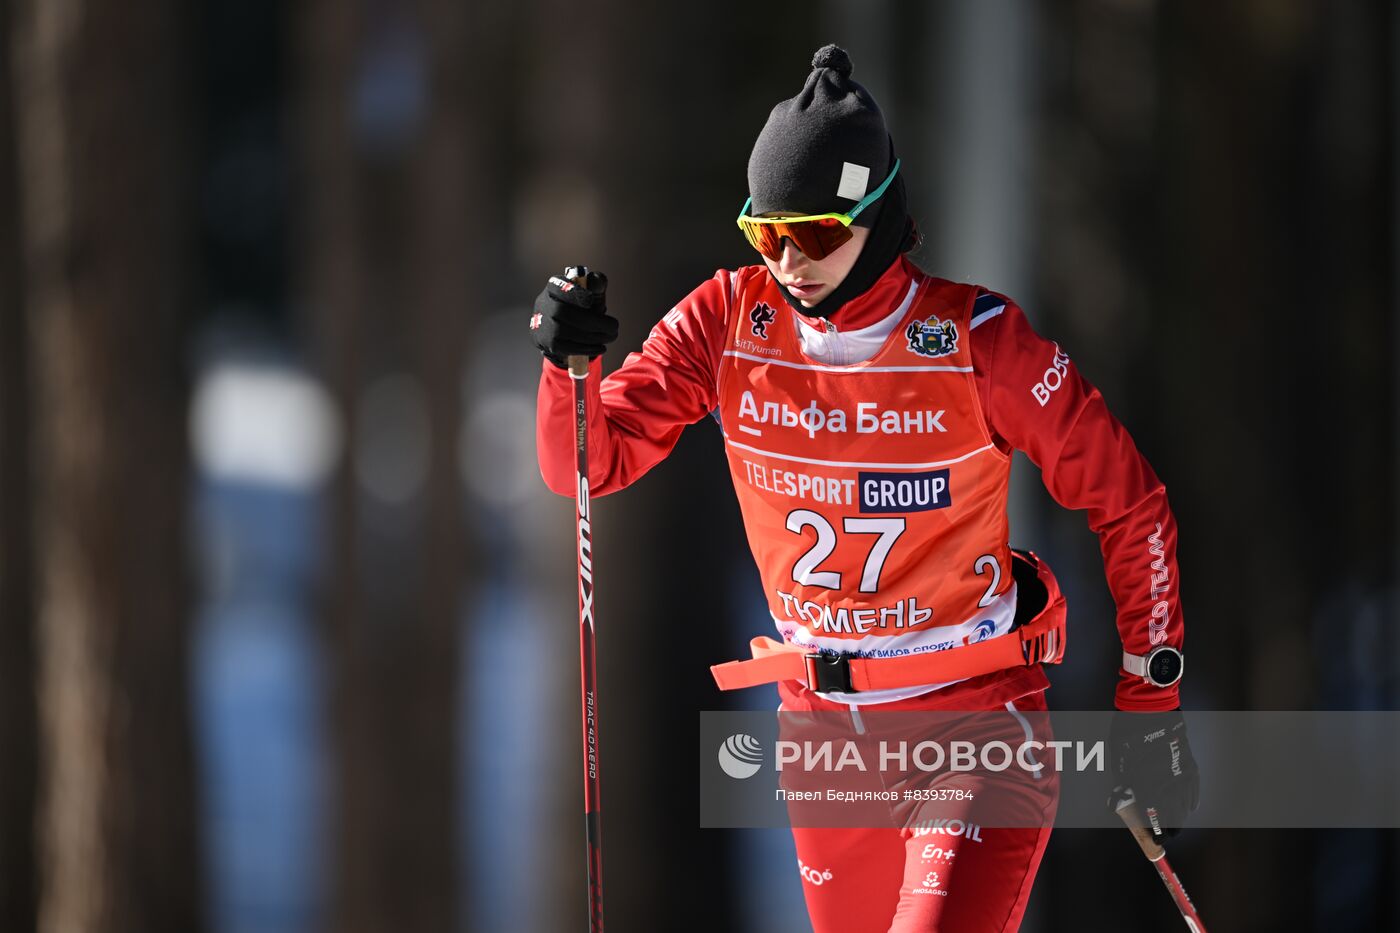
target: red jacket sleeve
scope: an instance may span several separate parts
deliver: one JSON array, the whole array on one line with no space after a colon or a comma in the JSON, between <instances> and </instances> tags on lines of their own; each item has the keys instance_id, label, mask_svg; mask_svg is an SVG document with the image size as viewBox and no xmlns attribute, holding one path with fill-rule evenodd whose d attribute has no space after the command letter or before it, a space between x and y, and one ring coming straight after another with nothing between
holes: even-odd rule
<instances>
[{"instance_id":1,"label":"red jacket sleeve","mask_svg":"<svg viewBox=\"0 0 1400 933\"><path fill-rule=\"evenodd\" d=\"M1117 607L1117 623L1124 649L1141 656L1160 643L1181 649L1184 637L1178 588L1177 529L1163 485L1097 390L1086 381L1060 346L1035 334L1021 309L1007 300L997 314L995 301L987 301L988 310L973 319L972 342L975 376L989 424L998 443L1023 450L1040 469L1044 483L1056 501L1068 509L1087 510L1088 524L1099 537L1107 581ZM1121 670L1115 704L1124 710L1164 710L1178 707L1178 687L1157 688Z\"/></svg>"},{"instance_id":2,"label":"red jacket sleeve","mask_svg":"<svg viewBox=\"0 0 1400 933\"><path fill-rule=\"evenodd\" d=\"M717 377L736 274L723 269L693 291L654 326L639 353L631 353L617 370L603 380L600 360L593 360L587 381L590 495L604 495L627 487L671 452L685 427L705 416L717 405ZM574 409L570 373L545 360L537 400L537 453L544 481L553 492L572 496L575 486Z\"/></svg>"}]
</instances>

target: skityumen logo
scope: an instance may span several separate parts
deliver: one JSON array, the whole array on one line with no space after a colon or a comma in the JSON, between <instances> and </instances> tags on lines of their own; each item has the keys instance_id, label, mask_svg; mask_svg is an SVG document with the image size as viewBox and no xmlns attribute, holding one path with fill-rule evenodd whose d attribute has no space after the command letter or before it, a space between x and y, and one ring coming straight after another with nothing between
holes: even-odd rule
<instances>
[{"instance_id":1,"label":"skityumen logo","mask_svg":"<svg viewBox=\"0 0 1400 933\"><path fill-rule=\"evenodd\" d=\"M748 313L752 325L751 330L752 335L764 340L768 339L767 327L775 318L776 314L775 310L764 302L760 302Z\"/></svg>"},{"instance_id":2,"label":"skityumen logo","mask_svg":"<svg viewBox=\"0 0 1400 933\"><path fill-rule=\"evenodd\" d=\"M859 511L863 513L908 513L946 508L952 504L948 469L913 473L875 472L859 472L858 479Z\"/></svg>"},{"instance_id":3,"label":"skityumen logo","mask_svg":"<svg viewBox=\"0 0 1400 933\"><path fill-rule=\"evenodd\" d=\"M742 780L753 776L760 769L763 758L762 746L754 737L742 733L729 736L720 746L718 752L718 760L721 768L729 777Z\"/></svg>"}]
</instances>

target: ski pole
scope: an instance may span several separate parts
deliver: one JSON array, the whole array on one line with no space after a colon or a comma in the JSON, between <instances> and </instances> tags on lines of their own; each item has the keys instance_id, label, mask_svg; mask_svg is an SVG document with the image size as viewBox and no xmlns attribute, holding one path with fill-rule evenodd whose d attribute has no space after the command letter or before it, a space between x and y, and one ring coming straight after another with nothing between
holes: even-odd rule
<instances>
[{"instance_id":1,"label":"ski pole","mask_svg":"<svg viewBox=\"0 0 1400 933\"><path fill-rule=\"evenodd\" d=\"M589 496L587 382L589 359L584 355L569 355L566 361L572 381L575 413L576 479L576 528L580 647L585 816L587 849L587 890L590 933L602 933L601 830L600 772L597 708L594 613L594 587L591 551L591 520ZM564 276L580 288L587 288L588 269L583 266L565 268Z\"/></svg>"},{"instance_id":2,"label":"ski pole","mask_svg":"<svg viewBox=\"0 0 1400 933\"><path fill-rule=\"evenodd\" d=\"M1136 802L1131 790L1124 790L1114 809L1132 833L1143 853L1156 869L1191 933L1207 933L1204 924L1179 879L1167 860L1164 849L1155 840L1150 830L1144 825L1134 806Z\"/></svg>"}]
</instances>

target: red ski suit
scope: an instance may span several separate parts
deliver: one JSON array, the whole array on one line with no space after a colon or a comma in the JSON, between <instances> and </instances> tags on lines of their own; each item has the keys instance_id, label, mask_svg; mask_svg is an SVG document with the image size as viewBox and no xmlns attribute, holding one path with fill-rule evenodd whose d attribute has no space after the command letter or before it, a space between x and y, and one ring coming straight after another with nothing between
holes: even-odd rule
<instances>
[{"instance_id":1,"label":"red ski suit","mask_svg":"<svg viewBox=\"0 0 1400 933\"><path fill-rule=\"evenodd\" d=\"M1090 526L1098 535L1124 650L1142 656L1159 643L1182 648L1175 527L1163 486L1101 398L1058 345L1034 333L1019 306L997 294L933 279L901 257L867 292L842 307L831 324L846 332L893 319L896 308L908 308L874 363L954 362L966 365L915 367L963 371L946 410L980 419L975 436L987 440L980 450L943 460L947 438L942 395L890 427L890 456L871 456L880 433L866 430L859 462L927 460L922 466L958 463L981 450L1003 464L1013 448L1023 450L1039 467L1046 486L1060 505L1087 511ZM769 328L790 338L782 376L796 405L808 402L801 381L809 374L816 395L823 372L844 368L814 364L795 350L799 321L822 328L828 324L795 314L780 298L765 266L719 271L656 323L642 349L604 380L596 359L588 377L590 495L602 495L627 487L671 451L684 427L718 411L754 555L772 554L785 529L764 531L753 485L781 495L772 466L791 466L805 480L839 498L841 479L821 476L806 463L852 465L773 451L768 470L737 460L780 436L778 407L762 412L768 439L756 439L753 393L745 400L747 423L737 417L734 375L768 352ZM926 887L929 840L896 830L794 830L808 908L816 930L1016 929L1050 830L987 828L974 843L950 839L932 849L961 856L954 874L950 854L935 895ZM871 708L1043 710L1047 679L1038 664L1000 670ZM574 492L572 387L569 373L545 361L538 400L537 439L542 474L549 489L566 496ZM1159 688L1121 670L1115 704L1124 710L1165 710L1177 707L1177 687ZM832 545L830 562L760 569L767 589L781 578L830 590L843 554ZM980 580L928 590L955 602L974 594L968 607L934 605L935 624L975 622ZM779 685L785 708L844 710L868 699L815 694L797 681ZM805 594L767 594L784 639L812 638L812 631L790 620ZM960 478L954 466L954 498L961 506L974 476L980 496L1005 492L980 468ZM788 518L797 554L811 544L810 523L831 524L804 509ZM946 342L933 297L968 295ZM860 617L859 562L846 574L841 618ZM1004 534L1004 514L982 502L982 537ZM875 568L867 557L862 594L877 587L888 545ZM846 435L827 438L833 452L857 440L853 422ZM848 644L860 652L870 640L841 635L821 646ZM910 427L928 431L928 456L918 458L920 440ZM857 536L868 551L876 533L856 524ZM815 443L814 414L798 426ZM902 631L888 639L893 644L927 634ZM962 541L954 527L935 540ZM900 355L907 327L913 355ZM928 321L926 347L917 329ZM865 427L879 411L862 412ZM1053 814L1053 796L1041 803Z\"/></svg>"}]
</instances>

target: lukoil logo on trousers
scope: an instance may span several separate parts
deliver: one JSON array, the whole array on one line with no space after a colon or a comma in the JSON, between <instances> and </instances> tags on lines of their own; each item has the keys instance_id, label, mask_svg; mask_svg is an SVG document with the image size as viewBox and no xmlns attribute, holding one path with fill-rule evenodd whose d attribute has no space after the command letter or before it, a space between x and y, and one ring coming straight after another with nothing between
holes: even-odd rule
<instances>
[{"instance_id":1,"label":"lukoil logo on trousers","mask_svg":"<svg viewBox=\"0 0 1400 933\"><path fill-rule=\"evenodd\" d=\"M746 779L757 773L761 766L763 755L762 745L755 738L747 734L733 734L720 745L718 752L718 761L723 771L733 779Z\"/></svg>"}]
</instances>

